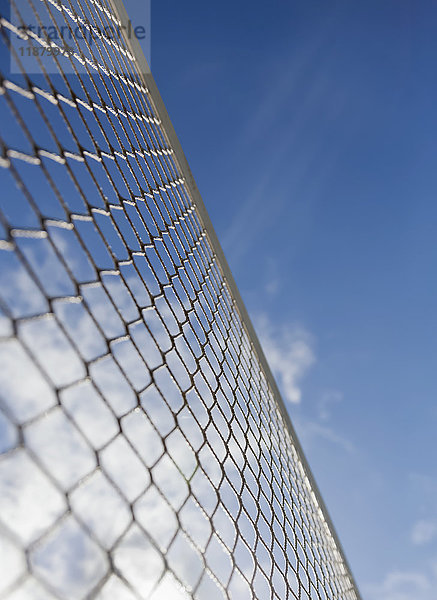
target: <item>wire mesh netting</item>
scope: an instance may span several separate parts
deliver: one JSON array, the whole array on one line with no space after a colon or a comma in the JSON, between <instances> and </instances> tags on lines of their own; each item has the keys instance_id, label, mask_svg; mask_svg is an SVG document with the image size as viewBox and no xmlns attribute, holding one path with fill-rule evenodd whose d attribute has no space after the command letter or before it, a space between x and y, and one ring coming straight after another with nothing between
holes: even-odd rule
<instances>
[{"instance_id":1,"label":"wire mesh netting","mask_svg":"<svg viewBox=\"0 0 437 600\"><path fill-rule=\"evenodd\" d=\"M107 24L118 24L118 11L106 0L19 0L1 19L2 57L12 56L15 69L1 75L0 322L0 548L0 597L12 600L90 599L107 600L250 599L354 600L359 597L346 563L265 369L205 224L182 173L128 40L104 34ZM67 50L55 42L46 29L31 28L21 15L30 10L37 22L80 30ZM17 49L17 39L40 68L31 76ZM90 44L89 31L96 33L97 43Z\"/></svg>"}]
</instances>

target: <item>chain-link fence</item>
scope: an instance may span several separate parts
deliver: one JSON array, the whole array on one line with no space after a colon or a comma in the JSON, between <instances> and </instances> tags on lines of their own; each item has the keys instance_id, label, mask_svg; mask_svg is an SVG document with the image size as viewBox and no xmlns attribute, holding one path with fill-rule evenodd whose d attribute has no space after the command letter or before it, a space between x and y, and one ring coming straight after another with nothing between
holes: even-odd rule
<instances>
[{"instance_id":1,"label":"chain-link fence","mask_svg":"<svg viewBox=\"0 0 437 600\"><path fill-rule=\"evenodd\" d=\"M117 25L124 7L103 0L16 0L1 18L2 70L0 93L2 137L0 219L0 598L11 600L106 600L161 599L356 600L359 596L280 399L152 79L145 69L136 41L108 34L108 25ZM37 71L31 76L25 62L30 56ZM23 16L24 11L40 24L32 28ZM68 47L58 41L72 30Z\"/></svg>"}]
</instances>

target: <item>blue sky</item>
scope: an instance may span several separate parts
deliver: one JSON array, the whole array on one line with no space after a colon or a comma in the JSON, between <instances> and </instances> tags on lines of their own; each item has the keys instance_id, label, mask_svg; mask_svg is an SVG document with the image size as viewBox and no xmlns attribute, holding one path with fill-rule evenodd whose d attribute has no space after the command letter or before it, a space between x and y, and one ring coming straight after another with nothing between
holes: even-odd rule
<instances>
[{"instance_id":1,"label":"blue sky","mask_svg":"<svg viewBox=\"0 0 437 600\"><path fill-rule=\"evenodd\" d=\"M435 233L437 222L437 119L436 106L437 6L429 0L418 3L402 0L365 1L213 2L162 0L152 3L152 70L244 299L264 344L291 414L365 600L436 599L437 580L436 341L437 319L435 306L437 295Z\"/></svg>"}]
</instances>

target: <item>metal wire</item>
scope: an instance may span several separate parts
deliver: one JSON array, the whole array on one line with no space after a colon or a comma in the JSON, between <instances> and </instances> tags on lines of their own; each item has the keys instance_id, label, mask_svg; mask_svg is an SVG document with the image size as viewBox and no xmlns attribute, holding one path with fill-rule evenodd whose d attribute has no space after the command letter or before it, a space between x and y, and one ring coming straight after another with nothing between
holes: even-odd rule
<instances>
[{"instance_id":1,"label":"metal wire","mask_svg":"<svg viewBox=\"0 0 437 600\"><path fill-rule=\"evenodd\" d=\"M1 16L2 56L13 55L20 72L1 76L0 325L0 541L2 549L0 599L41 599L164 599L352 600L360 598L298 445L282 411L270 373L266 371L245 312L230 283L213 235L178 163L153 97L127 39L105 35L105 27L120 21L115 7L105 0L21 0L11 4L15 17ZM93 45L85 35L72 37L67 50L19 19L25 3L38 22L97 34ZM16 48L16 38L29 48L61 48L43 60L36 51L40 75L30 76Z\"/></svg>"}]
</instances>

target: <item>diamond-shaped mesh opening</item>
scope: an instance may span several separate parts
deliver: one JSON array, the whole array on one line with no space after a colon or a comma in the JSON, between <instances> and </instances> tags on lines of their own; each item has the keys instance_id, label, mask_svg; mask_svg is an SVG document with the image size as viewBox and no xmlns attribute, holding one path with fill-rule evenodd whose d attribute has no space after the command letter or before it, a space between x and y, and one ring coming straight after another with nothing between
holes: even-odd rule
<instances>
[{"instance_id":1,"label":"diamond-shaped mesh opening","mask_svg":"<svg viewBox=\"0 0 437 600\"><path fill-rule=\"evenodd\" d=\"M149 468L154 465L164 452L164 446L161 437L146 414L141 409L135 409L122 419L122 429L124 434L128 439L141 458Z\"/></svg>"},{"instance_id":2,"label":"diamond-shaped mesh opening","mask_svg":"<svg viewBox=\"0 0 437 600\"><path fill-rule=\"evenodd\" d=\"M96 600L112 600L116 598L118 600L136 600L137 597L129 587L116 576L112 575L104 584L96 597Z\"/></svg>"},{"instance_id":3,"label":"diamond-shaped mesh opening","mask_svg":"<svg viewBox=\"0 0 437 600\"><path fill-rule=\"evenodd\" d=\"M105 446L119 431L119 425L113 413L97 390L89 381L85 381L67 389L61 394L61 402L64 409L77 426L83 433L87 439L88 443L96 450ZM94 425L98 423L98 428Z\"/></svg>"},{"instance_id":4,"label":"diamond-shaped mesh opening","mask_svg":"<svg viewBox=\"0 0 437 600\"><path fill-rule=\"evenodd\" d=\"M13 600L54 600L59 596L55 596L46 586L35 578L30 576L15 585L13 589L7 597Z\"/></svg>"},{"instance_id":5,"label":"diamond-shaped mesh opening","mask_svg":"<svg viewBox=\"0 0 437 600\"><path fill-rule=\"evenodd\" d=\"M68 599L73 598L85 598L97 586L108 570L108 564L104 552L86 533L73 517L69 516L58 524L53 530L32 549L30 557L31 564L35 574L51 589L62 598Z\"/></svg>"},{"instance_id":6,"label":"diamond-shaped mesh opening","mask_svg":"<svg viewBox=\"0 0 437 600\"><path fill-rule=\"evenodd\" d=\"M107 30L124 20L121 0L10 0L11 13L0 15L0 50L15 68L0 78L0 184L0 546L0 597L6 600L276 600L359 600L359 595L291 427L184 158L150 74L123 29L112 37ZM28 54L38 73L28 73ZM63 47L62 36L68 36L68 52ZM43 28L52 27L49 39Z\"/></svg>"},{"instance_id":7,"label":"diamond-shaped mesh opening","mask_svg":"<svg viewBox=\"0 0 437 600\"><path fill-rule=\"evenodd\" d=\"M203 575L199 585L193 597L197 600L224 600L226 597L226 591L221 587L219 583L214 577L214 576L207 572L206 571Z\"/></svg>"},{"instance_id":8,"label":"diamond-shaped mesh opening","mask_svg":"<svg viewBox=\"0 0 437 600\"><path fill-rule=\"evenodd\" d=\"M103 450L100 453L100 460L103 470L123 495L129 502L133 502L145 490L149 483L150 477L148 472L140 458L133 448L123 436L119 435Z\"/></svg>"},{"instance_id":9,"label":"diamond-shaped mesh opening","mask_svg":"<svg viewBox=\"0 0 437 600\"><path fill-rule=\"evenodd\" d=\"M43 412L56 404L56 395L46 379L35 365L29 355L17 340L8 340L0 345L0 360L3 367L0 371L0 380L3 393L2 398L4 407L10 412L12 417L21 424Z\"/></svg>"},{"instance_id":10,"label":"diamond-shaped mesh opening","mask_svg":"<svg viewBox=\"0 0 437 600\"><path fill-rule=\"evenodd\" d=\"M92 471L96 465L95 455L79 431L61 408L57 406L47 414L26 426L24 430L24 435L27 445L38 458L42 465L47 469L63 488L67 489L77 484L80 479Z\"/></svg>"},{"instance_id":11,"label":"diamond-shaped mesh opening","mask_svg":"<svg viewBox=\"0 0 437 600\"><path fill-rule=\"evenodd\" d=\"M159 551L152 544L146 535L142 532L138 526L133 525L121 540L112 554L115 567L122 577L135 589L141 590L142 595L147 595L154 589L164 572L165 567L164 562Z\"/></svg>"},{"instance_id":12,"label":"diamond-shaped mesh opening","mask_svg":"<svg viewBox=\"0 0 437 600\"><path fill-rule=\"evenodd\" d=\"M195 589L202 575L204 568L204 562L200 553L181 531L179 532L170 547L167 553L167 560L172 571L184 585L189 592Z\"/></svg>"},{"instance_id":13,"label":"diamond-shaped mesh opening","mask_svg":"<svg viewBox=\"0 0 437 600\"><path fill-rule=\"evenodd\" d=\"M187 592L177 581L171 574L166 574L162 579L159 585L156 589L152 595L150 600L187 600L191 597Z\"/></svg>"},{"instance_id":14,"label":"diamond-shaped mesh opening","mask_svg":"<svg viewBox=\"0 0 437 600\"><path fill-rule=\"evenodd\" d=\"M119 494L107 477L100 471L96 471L84 481L82 485L76 488L70 496L70 503L74 514L85 526L105 549L110 549L126 530L132 520L132 515L128 504L123 496Z\"/></svg>"},{"instance_id":15,"label":"diamond-shaped mesh opening","mask_svg":"<svg viewBox=\"0 0 437 600\"><path fill-rule=\"evenodd\" d=\"M15 544L10 538L5 535L2 538L1 544L2 560L0 566L0 593L5 592L8 588L12 588L17 581L24 575L26 574L27 568L25 557L23 552L19 545Z\"/></svg>"},{"instance_id":16,"label":"diamond-shaped mesh opening","mask_svg":"<svg viewBox=\"0 0 437 600\"><path fill-rule=\"evenodd\" d=\"M189 490L186 479L168 455L165 455L155 466L152 471L153 480L161 492L168 500L175 510L179 510L188 496L189 494Z\"/></svg>"},{"instance_id":17,"label":"diamond-shaped mesh opening","mask_svg":"<svg viewBox=\"0 0 437 600\"><path fill-rule=\"evenodd\" d=\"M222 542L219 539L216 535L213 535L208 544L205 554L205 561L211 571L222 585L224 587L226 587L231 575L233 567L232 560L229 552Z\"/></svg>"},{"instance_id":18,"label":"diamond-shaped mesh opening","mask_svg":"<svg viewBox=\"0 0 437 600\"><path fill-rule=\"evenodd\" d=\"M153 486L135 503L134 510L135 517L137 521L153 538L156 544L165 552L177 533L179 527L175 512L169 504L165 497Z\"/></svg>"},{"instance_id":19,"label":"diamond-shaped mesh opening","mask_svg":"<svg viewBox=\"0 0 437 600\"><path fill-rule=\"evenodd\" d=\"M42 470L27 454L24 449L18 449L0 457L0 520L4 526L25 545L35 540L50 527L67 508L64 496L50 480Z\"/></svg>"},{"instance_id":20,"label":"diamond-shaped mesh opening","mask_svg":"<svg viewBox=\"0 0 437 600\"><path fill-rule=\"evenodd\" d=\"M247 580L243 577L239 571L235 571L233 574L228 587L230 596L232 600L249 600L253 597L251 587ZM285 591L284 594L279 596L279 598L287 597Z\"/></svg>"}]
</instances>

